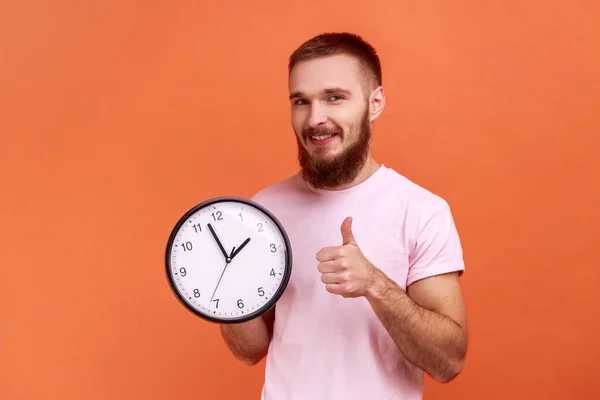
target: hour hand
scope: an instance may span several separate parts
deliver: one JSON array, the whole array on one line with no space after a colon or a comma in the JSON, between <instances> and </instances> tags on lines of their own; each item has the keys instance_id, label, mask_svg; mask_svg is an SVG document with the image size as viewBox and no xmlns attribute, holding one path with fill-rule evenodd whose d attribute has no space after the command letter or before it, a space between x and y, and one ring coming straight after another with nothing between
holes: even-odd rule
<instances>
[{"instance_id":1,"label":"hour hand","mask_svg":"<svg viewBox=\"0 0 600 400\"><path fill-rule=\"evenodd\" d=\"M239 247L233 251L232 250L231 259L232 259L245 247L250 240L250 238L247 238Z\"/></svg>"},{"instance_id":2,"label":"hour hand","mask_svg":"<svg viewBox=\"0 0 600 400\"><path fill-rule=\"evenodd\" d=\"M219 239L213 227L212 227L210 223L207 223L208 227L211 232L211 233L218 245L225 259L229 262L230 258Z\"/></svg>"}]
</instances>

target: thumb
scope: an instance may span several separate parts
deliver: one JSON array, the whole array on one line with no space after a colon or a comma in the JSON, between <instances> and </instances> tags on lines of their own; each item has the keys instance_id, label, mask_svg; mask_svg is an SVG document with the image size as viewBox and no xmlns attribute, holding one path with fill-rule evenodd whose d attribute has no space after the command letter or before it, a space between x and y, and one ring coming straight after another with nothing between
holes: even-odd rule
<instances>
[{"instance_id":1,"label":"thumb","mask_svg":"<svg viewBox=\"0 0 600 400\"><path fill-rule=\"evenodd\" d=\"M356 245L356 242L352 232L352 217L347 217L343 222L341 226L341 232L344 246L345 245L350 244L352 245Z\"/></svg>"}]
</instances>

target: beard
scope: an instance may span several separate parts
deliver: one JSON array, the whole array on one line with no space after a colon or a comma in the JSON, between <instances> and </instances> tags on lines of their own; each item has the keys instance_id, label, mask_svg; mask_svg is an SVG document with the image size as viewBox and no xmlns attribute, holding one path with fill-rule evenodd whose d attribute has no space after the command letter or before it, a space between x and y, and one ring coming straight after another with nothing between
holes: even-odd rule
<instances>
[{"instance_id":1,"label":"beard","mask_svg":"<svg viewBox=\"0 0 600 400\"><path fill-rule=\"evenodd\" d=\"M357 139L339 154L333 157L320 157L319 155L311 156L302 144L300 139L296 136L298 144L298 161L301 168L303 177L312 187L327 189L335 188L352 182L356 177L365 163L369 154L372 131L368 116L368 109L366 109L361 118L350 130L355 132ZM342 130L337 127L333 128L308 128L301 133L303 138L308 136L333 134L342 135Z\"/></svg>"}]
</instances>

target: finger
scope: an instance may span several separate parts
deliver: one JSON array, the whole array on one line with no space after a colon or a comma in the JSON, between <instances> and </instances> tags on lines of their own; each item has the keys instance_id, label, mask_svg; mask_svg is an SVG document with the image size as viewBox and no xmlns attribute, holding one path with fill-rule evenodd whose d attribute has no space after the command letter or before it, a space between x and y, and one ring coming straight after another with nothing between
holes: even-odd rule
<instances>
[{"instance_id":1,"label":"finger","mask_svg":"<svg viewBox=\"0 0 600 400\"><path fill-rule=\"evenodd\" d=\"M326 290L330 293L343 296L345 297L345 290L343 285L336 283L331 283L325 285Z\"/></svg>"},{"instance_id":2,"label":"finger","mask_svg":"<svg viewBox=\"0 0 600 400\"><path fill-rule=\"evenodd\" d=\"M339 269L339 263L335 260L331 260L329 261L324 261L319 263L318 266L318 271L322 273L330 273L335 272Z\"/></svg>"},{"instance_id":3,"label":"finger","mask_svg":"<svg viewBox=\"0 0 600 400\"><path fill-rule=\"evenodd\" d=\"M352 230L352 217L347 217L343 222L341 226L341 232L344 246L345 245L349 245L347 244L356 245L356 243Z\"/></svg>"},{"instance_id":4,"label":"finger","mask_svg":"<svg viewBox=\"0 0 600 400\"><path fill-rule=\"evenodd\" d=\"M346 271L334 271L336 272L323 273L321 276L321 280L323 283L330 284L330 283L343 284L348 283L350 279L350 274Z\"/></svg>"},{"instance_id":5,"label":"finger","mask_svg":"<svg viewBox=\"0 0 600 400\"><path fill-rule=\"evenodd\" d=\"M316 259L321 262L333 260L344 256L344 249L339 246L329 246L321 249L316 255Z\"/></svg>"},{"instance_id":6,"label":"finger","mask_svg":"<svg viewBox=\"0 0 600 400\"><path fill-rule=\"evenodd\" d=\"M321 281L326 284L340 284L342 279L341 275L337 273L323 273L321 276Z\"/></svg>"}]
</instances>

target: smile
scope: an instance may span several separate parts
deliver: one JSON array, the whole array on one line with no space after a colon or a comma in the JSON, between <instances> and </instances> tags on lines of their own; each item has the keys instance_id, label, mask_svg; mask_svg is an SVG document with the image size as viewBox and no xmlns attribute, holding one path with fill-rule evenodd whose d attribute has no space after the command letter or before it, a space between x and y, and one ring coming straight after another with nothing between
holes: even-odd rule
<instances>
[{"instance_id":1,"label":"smile","mask_svg":"<svg viewBox=\"0 0 600 400\"><path fill-rule=\"evenodd\" d=\"M333 136L334 135L321 135L317 136L312 136L310 137L314 140L324 140L329 138Z\"/></svg>"},{"instance_id":2,"label":"smile","mask_svg":"<svg viewBox=\"0 0 600 400\"><path fill-rule=\"evenodd\" d=\"M334 141L337 136L337 134L333 133L335 134L329 134L317 135L309 136L310 140L310 143L315 146L323 146L327 145L333 141Z\"/></svg>"}]
</instances>

